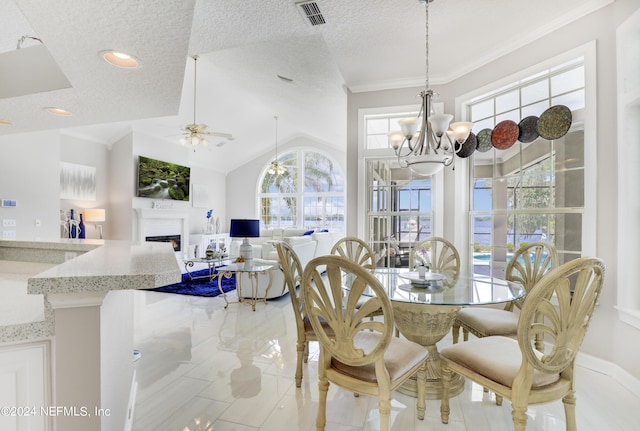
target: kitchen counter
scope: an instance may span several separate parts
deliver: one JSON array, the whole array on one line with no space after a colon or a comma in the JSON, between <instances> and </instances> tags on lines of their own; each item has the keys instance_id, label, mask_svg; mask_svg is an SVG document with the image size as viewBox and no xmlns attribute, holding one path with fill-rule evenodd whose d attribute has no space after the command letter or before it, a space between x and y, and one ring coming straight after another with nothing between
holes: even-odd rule
<instances>
[{"instance_id":1,"label":"kitchen counter","mask_svg":"<svg viewBox=\"0 0 640 431\"><path fill-rule=\"evenodd\" d=\"M168 243L160 243L101 240L61 240L50 241L0 241L0 277L3 289L0 293L5 311L0 321L0 343L48 337L55 335L51 301L63 302L74 301L87 295L104 294L112 290L154 288L181 281L181 274L173 250Z\"/></svg>"}]
</instances>

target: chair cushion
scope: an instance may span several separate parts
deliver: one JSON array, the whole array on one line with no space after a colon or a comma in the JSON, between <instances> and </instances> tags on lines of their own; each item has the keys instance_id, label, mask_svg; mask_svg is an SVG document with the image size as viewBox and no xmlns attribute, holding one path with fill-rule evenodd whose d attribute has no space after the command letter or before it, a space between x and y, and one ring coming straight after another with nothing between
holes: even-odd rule
<instances>
[{"instance_id":1,"label":"chair cushion","mask_svg":"<svg viewBox=\"0 0 640 431\"><path fill-rule=\"evenodd\" d=\"M461 365L481 375L510 388L521 366L522 358L520 348L517 340L501 336L492 336L451 345L440 350L440 355L448 360ZM533 374L532 388L538 388L557 382L560 377L558 373L548 374L536 369ZM541 352L534 351L538 357L542 356Z\"/></svg>"},{"instance_id":2,"label":"chair cushion","mask_svg":"<svg viewBox=\"0 0 640 431\"><path fill-rule=\"evenodd\" d=\"M428 353L426 349L418 344L404 339L392 337L390 344L385 352L384 357L385 364L390 376L390 382L395 382L422 361L426 360ZM333 368L346 375L352 376L355 378L373 383L377 381L375 371L375 364L371 363L364 366L351 366L333 358L331 364ZM355 338L354 343L366 352L371 351L378 342L381 334L373 332L360 332Z\"/></svg>"},{"instance_id":3,"label":"chair cushion","mask_svg":"<svg viewBox=\"0 0 640 431\"><path fill-rule=\"evenodd\" d=\"M517 327L519 314L505 310L490 308L476 307L462 308L456 316L457 320L473 328L477 331L487 336L494 335L515 335L517 332Z\"/></svg>"}]
</instances>

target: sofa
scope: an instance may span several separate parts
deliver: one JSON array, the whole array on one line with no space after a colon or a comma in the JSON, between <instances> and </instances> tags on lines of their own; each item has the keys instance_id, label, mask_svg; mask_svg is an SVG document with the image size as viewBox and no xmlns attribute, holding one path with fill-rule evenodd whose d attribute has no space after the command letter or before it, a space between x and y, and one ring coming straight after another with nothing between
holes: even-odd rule
<instances>
[{"instance_id":1,"label":"sofa","mask_svg":"<svg viewBox=\"0 0 640 431\"><path fill-rule=\"evenodd\" d=\"M315 231L300 229L284 228L286 229L275 229L261 230L261 237L248 239L252 246L254 265L264 264L273 266L270 271L272 283L266 298L276 298L288 293L276 248L277 242L282 241L286 242L293 248L301 262L303 269L313 257L330 254L331 247L345 235L341 232ZM258 298L264 297L269 281L269 274L258 274ZM243 296L249 296L251 283L246 272L240 275L243 288ZM238 256L241 240L233 239L230 245L229 254L231 258Z\"/></svg>"}]
</instances>

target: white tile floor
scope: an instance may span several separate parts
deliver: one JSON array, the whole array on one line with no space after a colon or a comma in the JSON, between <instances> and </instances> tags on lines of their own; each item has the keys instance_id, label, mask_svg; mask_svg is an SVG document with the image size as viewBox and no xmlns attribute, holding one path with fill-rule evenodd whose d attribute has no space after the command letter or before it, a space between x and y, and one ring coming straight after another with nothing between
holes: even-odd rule
<instances>
[{"instance_id":1,"label":"white tile floor","mask_svg":"<svg viewBox=\"0 0 640 431\"><path fill-rule=\"evenodd\" d=\"M317 345L312 345L309 363L305 365L302 388L295 388L296 338L292 311L288 296L259 305L254 313L248 305L234 304L224 311L222 298L206 298L140 291L135 293L135 346L143 355L135 364L139 386L135 409L133 430L139 431L253 431L314 430L317 405ZM441 424L439 417L439 401L428 401L425 421L416 420L415 399L398 393L393 394L392 430L500 431L513 429L509 401L496 407L493 397L482 392L482 388L467 381L464 392L451 400L451 416L449 425ZM577 369L577 424L580 431L637 430L640 419L640 398L607 376L582 368ZM327 431L378 430L376 399L365 396L355 397L351 393L331 385L327 409ZM565 430L562 402L529 408L528 430ZM442 341L443 346L451 342L449 337Z\"/></svg>"}]
</instances>

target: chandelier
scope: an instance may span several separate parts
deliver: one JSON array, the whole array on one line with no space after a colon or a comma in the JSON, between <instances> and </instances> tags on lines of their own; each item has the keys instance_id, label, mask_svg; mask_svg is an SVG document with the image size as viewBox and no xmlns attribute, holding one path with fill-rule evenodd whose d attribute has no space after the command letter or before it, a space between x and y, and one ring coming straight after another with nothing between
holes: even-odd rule
<instances>
[{"instance_id":1,"label":"chandelier","mask_svg":"<svg viewBox=\"0 0 640 431\"><path fill-rule=\"evenodd\" d=\"M276 146L275 156L270 165L267 172L271 175L281 176L287 171L283 163L278 160L278 116L274 116L276 124L275 135L275 148Z\"/></svg>"},{"instance_id":2,"label":"chandelier","mask_svg":"<svg viewBox=\"0 0 640 431\"><path fill-rule=\"evenodd\" d=\"M209 131L207 124L196 124L196 117L197 83L197 64L199 56L195 55L191 57L194 61L194 72L193 105L193 123L184 126L183 131L183 136L181 140L181 144L186 146L189 145L195 150L199 145L208 146L208 141L204 138L207 136L213 136L225 138L229 140L233 140L233 136L228 133Z\"/></svg>"},{"instance_id":3,"label":"chandelier","mask_svg":"<svg viewBox=\"0 0 640 431\"><path fill-rule=\"evenodd\" d=\"M432 100L434 93L429 87L429 3L434 0L418 0L425 3L425 31L426 37L425 41L426 59L425 68L426 72L425 89L419 93L422 100L421 107L417 117L403 118L398 121L401 131L394 131L389 134L389 140L397 156L400 167L404 168L408 167L418 175L432 175L444 167L453 164L456 149L468 139L473 125L471 122L462 122L450 123L453 118L450 114L436 113L432 106Z\"/></svg>"}]
</instances>

